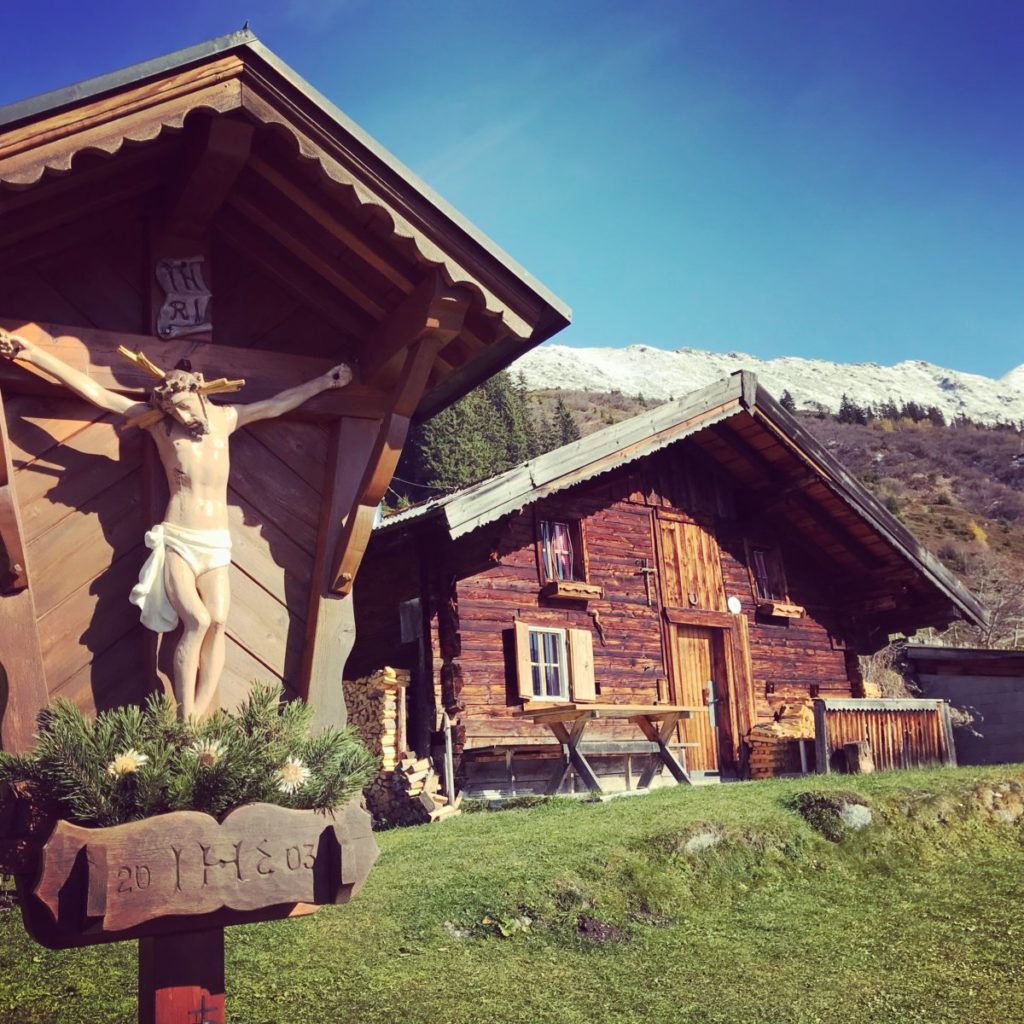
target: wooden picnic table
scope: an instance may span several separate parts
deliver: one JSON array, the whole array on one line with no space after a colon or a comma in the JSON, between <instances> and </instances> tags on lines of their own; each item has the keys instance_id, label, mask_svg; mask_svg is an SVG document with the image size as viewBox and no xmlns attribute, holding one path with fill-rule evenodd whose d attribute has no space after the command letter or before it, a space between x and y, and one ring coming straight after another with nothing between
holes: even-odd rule
<instances>
[{"instance_id":1,"label":"wooden picnic table","mask_svg":"<svg viewBox=\"0 0 1024 1024\"><path fill-rule=\"evenodd\" d=\"M666 767L677 783L692 784L686 769L669 748L668 740L679 721L690 719L693 713L703 709L689 706L661 704L655 705L640 705L593 703L561 703L526 707L516 715L548 727L562 746L564 759L550 779L548 794L557 793L572 766L590 791L602 792L600 784L581 748L588 725L598 719L623 719L633 722L648 740L656 745L649 764L638 781L638 788L647 788L660 766Z\"/></svg>"}]
</instances>

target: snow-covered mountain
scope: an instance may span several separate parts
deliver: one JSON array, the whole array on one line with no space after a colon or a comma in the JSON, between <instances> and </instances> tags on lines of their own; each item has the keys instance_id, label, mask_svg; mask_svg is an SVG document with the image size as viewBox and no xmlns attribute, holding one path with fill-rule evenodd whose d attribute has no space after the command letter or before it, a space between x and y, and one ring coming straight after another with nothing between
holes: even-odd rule
<instances>
[{"instance_id":1,"label":"snow-covered mountain","mask_svg":"<svg viewBox=\"0 0 1024 1024\"><path fill-rule=\"evenodd\" d=\"M873 363L848 364L791 357L764 360L741 353L717 353L688 348L670 352L639 344L622 348L575 348L549 343L527 353L510 368L515 376L521 370L531 390L557 388L598 392L618 391L660 401L683 395L740 369L755 371L760 382L777 398L787 389L801 409L821 405L836 412L844 393L859 405L878 405L891 399L898 405L908 401L939 408L949 420L961 414L980 422L1024 422L1024 363L998 379L947 369L922 361L905 361L889 367Z\"/></svg>"}]
</instances>

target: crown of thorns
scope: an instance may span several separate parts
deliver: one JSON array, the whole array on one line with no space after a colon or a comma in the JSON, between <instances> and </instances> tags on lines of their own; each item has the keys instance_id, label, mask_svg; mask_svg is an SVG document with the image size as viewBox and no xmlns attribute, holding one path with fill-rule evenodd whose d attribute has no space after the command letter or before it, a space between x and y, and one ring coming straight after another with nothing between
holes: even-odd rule
<instances>
[{"instance_id":1,"label":"crown of thorns","mask_svg":"<svg viewBox=\"0 0 1024 1024\"><path fill-rule=\"evenodd\" d=\"M245 385L245 379L230 380L223 377L206 382L202 374L191 370L190 366L184 359L174 371L164 371L150 360L140 351L133 352L124 346L119 346L118 353L160 382L154 388L150 398L159 402L170 395L184 391L194 391L202 397L217 393L237 392ZM126 426L144 428L150 426L162 419L165 414L165 409L155 407L126 420Z\"/></svg>"}]
</instances>

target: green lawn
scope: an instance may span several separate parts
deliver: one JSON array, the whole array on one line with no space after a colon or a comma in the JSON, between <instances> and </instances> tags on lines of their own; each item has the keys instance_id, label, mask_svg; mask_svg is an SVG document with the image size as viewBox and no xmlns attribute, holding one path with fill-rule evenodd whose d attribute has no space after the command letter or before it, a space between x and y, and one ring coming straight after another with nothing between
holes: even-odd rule
<instances>
[{"instance_id":1,"label":"green lawn","mask_svg":"<svg viewBox=\"0 0 1024 1024\"><path fill-rule=\"evenodd\" d=\"M237 1024L337 1022L436 1024L498 1022L787 1022L1024 1022L1024 928L1019 893L1024 870L1024 826L993 823L975 806L974 791L1001 780L1024 784L1024 767L891 774L862 778L797 780L663 791L648 797L595 804L557 802L532 809L465 815L442 824L381 834L382 857L355 903L302 920L232 929L228 934L228 1019ZM134 1020L135 951L133 944L54 954L25 939L16 912L0 914L0 1022L126 1022ZM836 844L825 840L792 809L793 796L808 789L854 789L870 801L876 825ZM687 854L684 843L696 833L710 831L724 837L715 848ZM598 942L580 933L581 919L604 937Z\"/></svg>"}]
</instances>

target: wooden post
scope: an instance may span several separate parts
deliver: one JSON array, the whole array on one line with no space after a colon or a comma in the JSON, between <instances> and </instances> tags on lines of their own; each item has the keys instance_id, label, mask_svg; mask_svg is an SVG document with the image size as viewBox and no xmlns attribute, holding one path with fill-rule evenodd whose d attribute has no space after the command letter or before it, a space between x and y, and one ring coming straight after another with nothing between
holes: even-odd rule
<instances>
[{"instance_id":1,"label":"wooden post","mask_svg":"<svg viewBox=\"0 0 1024 1024\"><path fill-rule=\"evenodd\" d=\"M0 593L0 748L11 753L22 753L33 745L37 714L47 703L42 655L24 537L14 484L14 471L3 403L0 398L0 556L8 563L9 577Z\"/></svg>"},{"instance_id":2,"label":"wooden post","mask_svg":"<svg viewBox=\"0 0 1024 1024\"><path fill-rule=\"evenodd\" d=\"M142 1024L225 1024L224 928L215 928L211 930L139 939L139 975L138 1020Z\"/></svg>"},{"instance_id":3,"label":"wooden post","mask_svg":"<svg viewBox=\"0 0 1024 1024\"><path fill-rule=\"evenodd\" d=\"M829 773L829 749L825 703L823 699L815 699L814 704L815 736L816 768L817 772L823 774Z\"/></svg>"},{"instance_id":4,"label":"wooden post","mask_svg":"<svg viewBox=\"0 0 1024 1024\"><path fill-rule=\"evenodd\" d=\"M332 593L334 566L331 559L344 527L345 518L356 498L356 479L372 448L379 429L377 421L350 417L345 417L332 426L325 500L322 507L307 618L307 639L299 691L299 695L315 708L316 727L345 725L347 718L342 683L344 667L355 640L353 596Z\"/></svg>"},{"instance_id":5,"label":"wooden post","mask_svg":"<svg viewBox=\"0 0 1024 1024\"><path fill-rule=\"evenodd\" d=\"M957 767L957 759L952 726L950 706L947 701L939 701L938 706L942 735L945 747L944 764L950 767Z\"/></svg>"}]
</instances>

